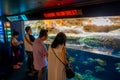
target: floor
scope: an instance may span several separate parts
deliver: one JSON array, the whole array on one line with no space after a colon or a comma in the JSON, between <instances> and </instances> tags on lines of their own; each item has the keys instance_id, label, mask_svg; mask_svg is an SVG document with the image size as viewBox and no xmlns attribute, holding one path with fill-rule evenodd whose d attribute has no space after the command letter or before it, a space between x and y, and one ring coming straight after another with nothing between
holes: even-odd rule
<instances>
[{"instance_id":1,"label":"floor","mask_svg":"<svg viewBox=\"0 0 120 80\"><path fill-rule=\"evenodd\" d=\"M21 68L17 70L12 70L14 71L10 73L6 79L0 79L1 80L37 80L37 74L36 74L33 76L28 76L27 73L27 67L25 62L21 67Z\"/></svg>"}]
</instances>

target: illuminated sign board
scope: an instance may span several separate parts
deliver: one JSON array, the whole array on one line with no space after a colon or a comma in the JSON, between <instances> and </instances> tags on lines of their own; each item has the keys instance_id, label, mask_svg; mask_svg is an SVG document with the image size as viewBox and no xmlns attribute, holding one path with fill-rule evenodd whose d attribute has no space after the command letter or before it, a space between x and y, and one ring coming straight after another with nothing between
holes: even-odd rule
<instances>
[{"instance_id":1,"label":"illuminated sign board","mask_svg":"<svg viewBox=\"0 0 120 80\"><path fill-rule=\"evenodd\" d=\"M58 17L62 17L73 16L82 15L82 11L80 10L65 10L67 11L63 11L53 12L45 13L43 14L45 18L51 18Z\"/></svg>"},{"instance_id":2,"label":"illuminated sign board","mask_svg":"<svg viewBox=\"0 0 120 80\"><path fill-rule=\"evenodd\" d=\"M23 15L13 16L9 16L6 18L10 21L17 21L24 20L22 21L28 20L26 16L22 14Z\"/></svg>"},{"instance_id":3,"label":"illuminated sign board","mask_svg":"<svg viewBox=\"0 0 120 80\"><path fill-rule=\"evenodd\" d=\"M2 34L3 36L3 31L2 22L0 20L0 36Z\"/></svg>"},{"instance_id":4,"label":"illuminated sign board","mask_svg":"<svg viewBox=\"0 0 120 80\"><path fill-rule=\"evenodd\" d=\"M2 21L0 19L0 42L3 42L4 44L4 35L3 30Z\"/></svg>"}]
</instances>

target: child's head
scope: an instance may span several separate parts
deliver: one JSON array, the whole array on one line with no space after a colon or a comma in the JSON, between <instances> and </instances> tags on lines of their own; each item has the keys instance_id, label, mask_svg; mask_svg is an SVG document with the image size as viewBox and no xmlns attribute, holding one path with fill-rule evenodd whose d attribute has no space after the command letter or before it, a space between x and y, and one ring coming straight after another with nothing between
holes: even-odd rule
<instances>
[{"instance_id":1,"label":"child's head","mask_svg":"<svg viewBox=\"0 0 120 80\"><path fill-rule=\"evenodd\" d=\"M19 34L19 32L17 31L13 31L13 37L17 38Z\"/></svg>"}]
</instances>

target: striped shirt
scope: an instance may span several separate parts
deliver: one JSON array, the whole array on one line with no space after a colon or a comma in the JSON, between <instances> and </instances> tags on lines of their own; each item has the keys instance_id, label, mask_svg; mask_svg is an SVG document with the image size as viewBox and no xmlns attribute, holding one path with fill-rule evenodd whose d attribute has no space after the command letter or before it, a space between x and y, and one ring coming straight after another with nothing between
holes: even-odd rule
<instances>
[{"instance_id":1,"label":"striped shirt","mask_svg":"<svg viewBox=\"0 0 120 80\"><path fill-rule=\"evenodd\" d=\"M46 46L44 45L43 41L39 38L38 38L34 41L33 46L33 55L34 61L33 65L34 63L34 67L36 70L40 70L44 67L47 66L48 63L46 57L45 56L47 52Z\"/></svg>"}]
</instances>

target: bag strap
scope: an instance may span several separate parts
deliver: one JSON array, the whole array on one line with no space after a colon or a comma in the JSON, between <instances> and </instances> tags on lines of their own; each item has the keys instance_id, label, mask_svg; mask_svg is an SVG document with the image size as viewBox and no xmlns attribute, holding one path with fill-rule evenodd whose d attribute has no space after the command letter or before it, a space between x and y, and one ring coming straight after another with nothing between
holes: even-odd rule
<instances>
[{"instance_id":1,"label":"bag strap","mask_svg":"<svg viewBox=\"0 0 120 80\"><path fill-rule=\"evenodd\" d=\"M27 42L31 45L33 45L27 38L25 34L25 38Z\"/></svg>"},{"instance_id":2,"label":"bag strap","mask_svg":"<svg viewBox=\"0 0 120 80\"><path fill-rule=\"evenodd\" d=\"M64 64L60 58L58 58L58 57L52 47L52 50L55 55L59 60L61 62L65 65L66 65L65 62Z\"/></svg>"}]
</instances>

